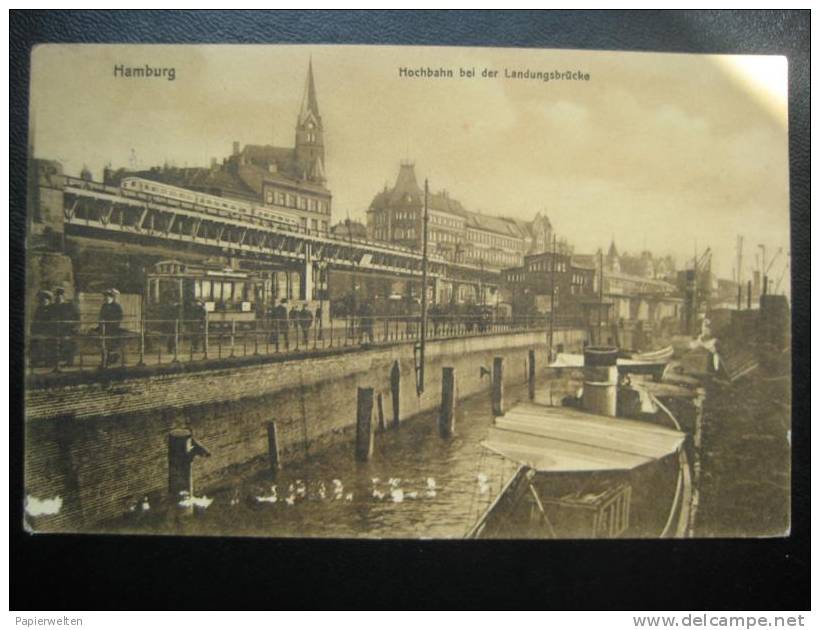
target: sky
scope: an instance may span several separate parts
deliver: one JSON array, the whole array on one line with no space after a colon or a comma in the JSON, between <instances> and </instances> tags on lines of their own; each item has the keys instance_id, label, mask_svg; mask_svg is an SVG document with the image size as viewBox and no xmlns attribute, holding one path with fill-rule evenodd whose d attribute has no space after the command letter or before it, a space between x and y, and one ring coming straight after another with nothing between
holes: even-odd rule
<instances>
[{"instance_id":1,"label":"sky","mask_svg":"<svg viewBox=\"0 0 820 630\"><path fill-rule=\"evenodd\" d=\"M292 146L309 58L313 64L320 113L323 119L328 185L333 195L333 220L361 219L375 194L395 181L401 160L414 161L419 182L428 177L432 191L446 190L469 210L530 220L538 211L547 213L559 237L565 237L579 253L592 253L614 240L620 252L672 254L680 267L708 246L713 251L713 271L730 279L737 262L736 236L743 235L743 280L748 279L764 244L768 261L781 248L770 273L780 276L789 248L786 58L486 48L326 46L41 45L33 50L31 96L34 155L61 161L67 174L78 174L85 164L98 180L104 165L146 168L167 162L179 166L207 166L213 156L220 160L230 153L232 142ZM114 65L175 68L175 80L114 77ZM505 71L581 71L589 80L541 80L505 78ZM452 68L456 78L405 78L398 73L400 68ZM475 69L475 77L460 77L460 69ZM495 77L482 77L483 69L498 71Z\"/></svg>"}]
</instances>

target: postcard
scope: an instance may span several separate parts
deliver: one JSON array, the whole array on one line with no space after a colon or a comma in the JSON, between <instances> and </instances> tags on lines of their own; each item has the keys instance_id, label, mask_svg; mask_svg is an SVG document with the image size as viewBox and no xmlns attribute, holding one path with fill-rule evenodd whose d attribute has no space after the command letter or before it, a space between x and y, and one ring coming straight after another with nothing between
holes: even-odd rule
<instances>
[{"instance_id":1,"label":"postcard","mask_svg":"<svg viewBox=\"0 0 820 630\"><path fill-rule=\"evenodd\" d=\"M299 45L45 45L32 50L26 225L25 526L27 531L319 538L681 538L786 536L791 526L791 366L787 62L781 57L483 48Z\"/></svg>"}]
</instances>

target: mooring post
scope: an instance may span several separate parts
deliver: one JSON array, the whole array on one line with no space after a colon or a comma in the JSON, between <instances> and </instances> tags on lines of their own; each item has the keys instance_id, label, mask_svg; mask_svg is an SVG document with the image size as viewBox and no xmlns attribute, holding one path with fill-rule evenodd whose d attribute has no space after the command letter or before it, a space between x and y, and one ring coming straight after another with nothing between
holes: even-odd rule
<instances>
[{"instance_id":1,"label":"mooring post","mask_svg":"<svg viewBox=\"0 0 820 630\"><path fill-rule=\"evenodd\" d=\"M377 395L377 402L378 424L378 431L383 433L386 429L386 425L384 413L383 400L383 395L381 391Z\"/></svg>"},{"instance_id":2,"label":"mooring post","mask_svg":"<svg viewBox=\"0 0 820 630\"><path fill-rule=\"evenodd\" d=\"M400 421L400 367L398 361L394 361L390 374L391 393L393 416L392 423L394 428L398 428Z\"/></svg>"},{"instance_id":3,"label":"mooring post","mask_svg":"<svg viewBox=\"0 0 820 630\"><path fill-rule=\"evenodd\" d=\"M274 477L277 475L278 471L281 467L278 439L277 425L275 421L269 421L267 424L268 446L268 454L270 469Z\"/></svg>"},{"instance_id":4,"label":"mooring post","mask_svg":"<svg viewBox=\"0 0 820 630\"><path fill-rule=\"evenodd\" d=\"M168 442L169 488L169 493L175 500L184 492L193 497L192 462L197 455L210 456L209 451L201 445L193 438L191 430L186 428L176 428L169 433Z\"/></svg>"},{"instance_id":5,"label":"mooring post","mask_svg":"<svg viewBox=\"0 0 820 630\"><path fill-rule=\"evenodd\" d=\"M530 349L528 353L528 392L530 400L534 400L535 394L535 350Z\"/></svg>"},{"instance_id":6,"label":"mooring post","mask_svg":"<svg viewBox=\"0 0 820 630\"><path fill-rule=\"evenodd\" d=\"M372 387L366 388L359 387L357 394L357 412L356 435L356 446L355 453L357 461L367 461L372 455L374 446L373 415L374 391Z\"/></svg>"},{"instance_id":7,"label":"mooring post","mask_svg":"<svg viewBox=\"0 0 820 630\"><path fill-rule=\"evenodd\" d=\"M455 371L454 367L442 367L442 374L441 406L438 421L438 426L441 437L446 438L452 436L455 431L456 386L455 377Z\"/></svg>"},{"instance_id":8,"label":"mooring post","mask_svg":"<svg viewBox=\"0 0 820 630\"><path fill-rule=\"evenodd\" d=\"M493 363L492 382L492 412L494 416L500 416L504 414L503 407L503 357L494 357Z\"/></svg>"}]
</instances>

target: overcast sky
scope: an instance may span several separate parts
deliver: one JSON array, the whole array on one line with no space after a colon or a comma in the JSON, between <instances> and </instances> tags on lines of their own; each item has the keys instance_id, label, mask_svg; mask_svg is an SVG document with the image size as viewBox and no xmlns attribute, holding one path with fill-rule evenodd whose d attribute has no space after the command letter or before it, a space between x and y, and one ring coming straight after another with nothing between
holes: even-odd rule
<instances>
[{"instance_id":1,"label":"overcast sky","mask_svg":"<svg viewBox=\"0 0 820 630\"><path fill-rule=\"evenodd\" d=\"M229 154L233 142L291 146L308 63L312 55L320 112L324 121L328 185L334 196L333 220L361 218L375 193L395 181L401 159L414 160L419 181L428 176L432 190L446 189L469 209L525 219L546 210L558 234L567 238L579 253L591 253L614 238L621 251L637 252L645 247L659 254L673 253L679 265L709 244L715 253L713 267L727 278L736 264L736 235L745 236L743 271L747 278L761 244L766 244L768 259L781 246L784 252L772 268L778 276L789 248L786 92L786 61L778 58L504 49L298 46L51 46L35 48L32 69L32 102L35 155L60 160L69 174L77 174L85 163L100 178L103 165L129 166L134 156L140 168L167 163L200 167ZM579 70L590 74L590 81L505 80L504 69L548 71ZM475 68L477 76L471 79L400 78L398 68ZM115 78L114 65L175 67L176 80ZM499 71L496 79L480 77L483 68Z\"/></svg>"}]
</instances>

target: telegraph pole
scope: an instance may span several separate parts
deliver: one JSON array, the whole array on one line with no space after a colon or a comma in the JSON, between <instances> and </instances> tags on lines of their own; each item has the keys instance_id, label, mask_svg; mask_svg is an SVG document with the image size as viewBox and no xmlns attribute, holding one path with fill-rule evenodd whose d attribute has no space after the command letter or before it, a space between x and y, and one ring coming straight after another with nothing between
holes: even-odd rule
<instances>
[{"instance_id":1,"label":"telegraph pole","mask_svg":"<svg viewBox=\"0 0 820 630\"><path fill-rule=\"evenodd\" d=\"M549 361L552 362L553 338L553 334L555 314L555 305L554 301L555 295L555 274L557 263L557 246L556 235L553 234L552 262L551 267L550 290L550 314L548 338L548 353Z\"/></svg>"},{"instance_id":2,"label":"telegraph pole","mask_svg":"<svg viewBox=\"0 0 820 630\"><path fill-rule=\"evenodd\" d=\"M427 329L427 289L428 257L427 253L428 245L428 224L429 220L428 207L428 180L425 178L424 199L423 225L422 264L421 317L420 363L419 370L419 376L418 393L423 393L424 387L425 352Z\"/></svg>"}]
</instances>

